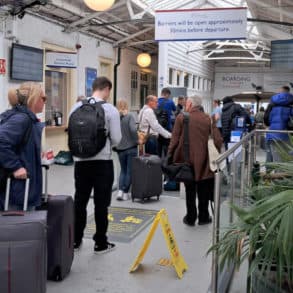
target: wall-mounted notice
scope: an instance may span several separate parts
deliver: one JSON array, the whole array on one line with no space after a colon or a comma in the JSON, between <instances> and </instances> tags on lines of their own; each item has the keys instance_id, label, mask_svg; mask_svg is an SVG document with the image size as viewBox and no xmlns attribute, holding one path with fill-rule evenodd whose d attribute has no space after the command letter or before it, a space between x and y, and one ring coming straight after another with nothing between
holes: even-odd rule
<instances>
[{"instance_id":1,"label":"wall-mounted notice","mask_svg":"<svg viewBox=\"0 0 293 293\"><path fill-rule=\"evenodd\" d=\"M76 53L52 52L46 52L46 66L51 67L71 68L76 68L77 66L77 55Z\"/></svg>"},{"instance_id":2,"label":"wall-mounted notice","mask_svg":"<svg viewBox=\"0 0 293 293\"><path fill-rule=\"evenodd\" d=\"M160 41L165 41L202 40L236 39L246 39L246 30L247 12L246 8L221 8L219 9L206 9L184 10L162 10L156 11L155 22L155 40Z\"/></svg>"},{"instance_id":3,"label":"wall-mounted notice","mask_svg":"<svg viewBox=\"0 0 293 293\"><path fill-rule=\"evenodd\" d=\"M272 41L271 44L271 67L275 69L277 68L288 69L293 69L293 39L289 40L282 40Z\"/></svg>"}]
</instances>

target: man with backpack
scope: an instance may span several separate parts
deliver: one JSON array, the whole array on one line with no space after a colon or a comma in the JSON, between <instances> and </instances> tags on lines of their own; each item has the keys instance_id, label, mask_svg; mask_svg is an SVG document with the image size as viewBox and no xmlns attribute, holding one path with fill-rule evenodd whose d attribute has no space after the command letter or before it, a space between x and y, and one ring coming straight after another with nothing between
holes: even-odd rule
<instances>
[{"instance_id":1,"label":"man with backpack","mask_svg":"<svg viewBox=\"0 0 293 293\"><path fill-rule=\"evenodd\" d=\"M264 123L269 126L269 130L290 130L292 126L293 114L293 96L290 92L290 88L287 86L283 86L278 94L271 97L270 103L267 108L264 115ZM288 134L284 133L267 133L266 136L267 158L267 162L280 161L281 159L277 151L277 144L289 143L289 139Z\"/></svg>"},{"instance_id":2,"label":"man with backpack","mask_svg":"<svg viewBox=\"0 0 293 293\"><path fill-rule=\"evenodd\" d=\"M176 108L175 104L172 99L169 98L171 94L171 91L167 88L163 88L161 91L161 96L158 100L158 106L155 112L160 125L170 132L172 131L172 112L176 112ZM163 137L163 136L159 135L158 140L158 153L161 157L166 155L168 148L170 140Z\"/></svg>"},{"instance_id":3,"label":"man with backpack","mask_svg":"<svg viewBox=\"0 0 293 293\"><path fill-rule=\"evenodd\" d=\"M94 196L96 232L92 239L95 241L94 252L98 254L106 252L111 250L115 247L115 243L109 243L106 235L108 226L108 208L111 202L112 188L114 177L113 162L111 156L112 147L118 145L121 139L120 116L117 109L111 104L107 103L112 85L111 81L105 77L100 77L95 79L92 85L93 95L84 100L80 101L73 106L69 120L68 135L68 140L69 148L74 157L75 165L74 170L75 186L76 190L75 195L75 238L74 249L79 249L82 243L83 233L86 225L87 215L87 206L92 189L94 189Z\"/></svg>"}]
</instances>

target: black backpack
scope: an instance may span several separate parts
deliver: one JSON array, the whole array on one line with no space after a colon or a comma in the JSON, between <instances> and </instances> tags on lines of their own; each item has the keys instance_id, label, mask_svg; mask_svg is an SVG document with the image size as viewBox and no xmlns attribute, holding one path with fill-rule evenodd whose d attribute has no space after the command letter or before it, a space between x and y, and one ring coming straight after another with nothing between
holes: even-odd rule
<instances>
[{"instance_id":1,"label":"black backpack","mask_svg":"<svg viewBox=\"0 0 293 293\"><path fill-rule=\"evenodd\" d=\"M105 125L105 113L102 104L105 103L104 101L96 102L94 98L89 99L82 100L82 105L76 110L72 113L69 119L68 132L68 145L72 155L81 158L87 158L92 157L99 153L104 147L107 139Z\"/></svg>"},{"instance_id":2,"label":"black backpack","mask_svg":"<svg viewBox=\"0 0 293 293\"><path fill-rule=\"evenodd\" d=\"M160 107L155 110L155 112L157 119L159 123L162 127L167 128L168 126L169 118L168 111L164 109L164 106L167 101L167 99L165 99L160 106Z\"/></svg>"}]
</instances>

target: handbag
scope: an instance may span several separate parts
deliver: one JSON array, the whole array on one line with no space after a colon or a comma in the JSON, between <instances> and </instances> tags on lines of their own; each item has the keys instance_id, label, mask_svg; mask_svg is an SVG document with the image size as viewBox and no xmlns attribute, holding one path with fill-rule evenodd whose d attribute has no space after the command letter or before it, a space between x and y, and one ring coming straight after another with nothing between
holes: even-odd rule
<instances>
[{"instance_id":1,"label":"handbag","mask_svg":"<svg viewBox=\"0 0 293 293\"><path fill-rule=\"evenodd\" d=\"M181 182L191 182L195 181L195 172L193 167L189 162L189 134L188 136L189 128L189 113L183 113L184 117L184 143L183 147L184 153L184 162L182 163L173 163L173 160L172 155L169 154L163 161L162 165L162 169L163 173L167 175L169 179L174 181Z\"/></svg>"},{"instance_id":2,"label":"handbag","mask_svg":"<svg viewBox=\"0 0 293 293\"><path fill-rule=\"evenodd\" d=\"M214 134L213 136L213 131L212 120L211 122L211 134L208 140L208 146L209 164L210 170L214 172L218 169L217 165L215 162L221 154L220 153L217 149L214 143L214 138L213 140ZM226 160L223 160L220 164L219 168L222 170L225 168L226 164Z\"/></svg>"},{"instance_id":3,"label":"handbag","mask_svg":"<svg viewBox=\"0 0 293 293\"><path fill-rule=\"evenodd\" d=\"M138 124L137 132L138 140L138 145L143 145L147 142L150 132L150 126L148 126L148 131L146 132L140 130L139 128L142 120L143 114L143 112L142 112L139 123Z\"/></svg>"},{"instance_id":4,"label":"handbag","mask_svg":"<svg viewBox=\"0 0 293 293\"><path fill-rule=\"evenodd\" d=\"M73 164L74 163L72 155L70 151L59 151L57 155L55 157L54 162L55 164L68 166Z\"/></svg>"}]
</instances>

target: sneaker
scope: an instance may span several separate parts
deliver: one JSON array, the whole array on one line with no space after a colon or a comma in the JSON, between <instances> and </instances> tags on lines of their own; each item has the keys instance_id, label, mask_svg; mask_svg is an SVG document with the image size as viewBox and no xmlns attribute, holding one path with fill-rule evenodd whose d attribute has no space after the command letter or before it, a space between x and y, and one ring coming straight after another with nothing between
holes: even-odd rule
<instances>
[{"instance_id":1,"label":"sneaker","mask_svg":"<svg viewBox=\"0 0 293 293\"><path fill-rule=\"evenodd\" d=\"M82 241L78 242L75 242L74 245L74 251L79 251L80 250L82 245Z\"/></svg>"},{"instance_id":2,"label":"sneaker","mask_svg":"<svg viewBox=\"0 0 293 293\"><path fill-rule=\"evenodd\" d=\"M94 248L94 252L97 254L101 254L106 253L114 249L116 245L114 243L110 243L108 242L104 245L98 246L100 245L95 244Z\"/></svg>"},{"instance_id":3,"label":"sneaker","mask_svg":"<svg viewBox=\"0 0 293 293\"><path fill-rule=\"evenodd\" d=\"M122 198L124 201L128 200L129 198L129 193L123 193Z\"/></svg>"},{"instance_id":4,"label":"sneaker","mask_svg":"<svg viewBox=\"0 0 293 293\"><path fill-rule=\"evenodd\" d=\"M123 191L122 190L118 190L116 197L116 200L121 200L119 201L123 200Z\"/></svg>"}]
</instances>

